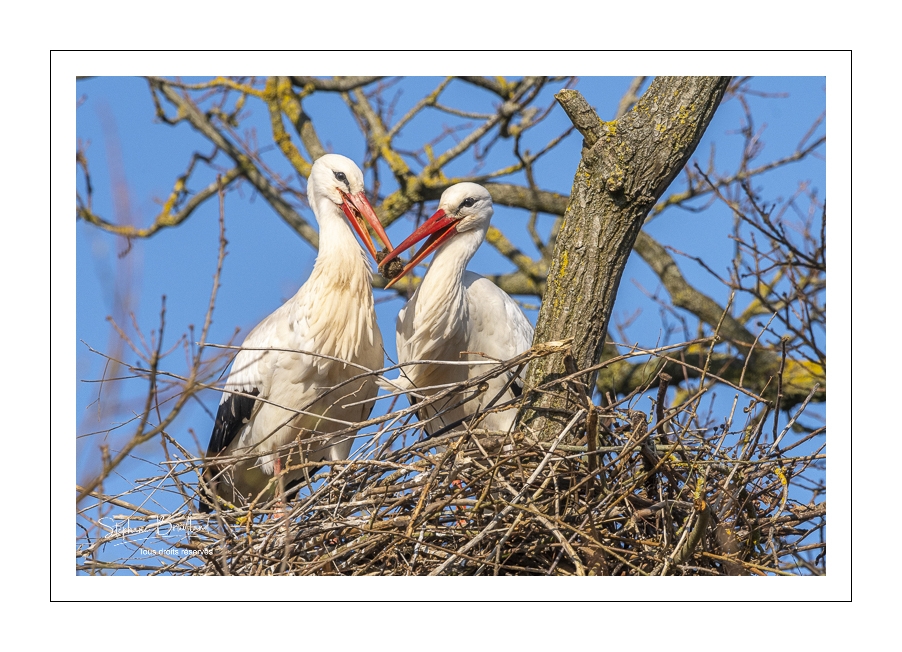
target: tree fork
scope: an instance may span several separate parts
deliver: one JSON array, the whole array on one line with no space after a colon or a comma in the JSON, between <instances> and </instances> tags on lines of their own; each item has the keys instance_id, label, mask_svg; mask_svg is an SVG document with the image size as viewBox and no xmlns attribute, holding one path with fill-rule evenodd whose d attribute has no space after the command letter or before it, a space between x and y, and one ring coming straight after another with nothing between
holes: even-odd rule
<instances>
[{"instance_id":1,"label":"tree fork","mask_svg":"<svg viewBox=\"0 0 902 652\"><path fill-rule=\"evenodd\" d=\"M535 389L566 375L565 357L571 356L577 369L586 369L600 361L611 312L626 261L649 211L689 160L726 91L730 77L657 77L629 113L614 121L604 123L577 90L562 90L555 97L584 138L582 153L557 241L538 319L534 344L573 337L572 354L557 354L532 361L528 369L526 386ZM518 423L541 441L553 440L569 420L566 400L551 393L532 391ZM580 380L593 387L597 372L588 372Z\"/></svg>"}]
</instances>

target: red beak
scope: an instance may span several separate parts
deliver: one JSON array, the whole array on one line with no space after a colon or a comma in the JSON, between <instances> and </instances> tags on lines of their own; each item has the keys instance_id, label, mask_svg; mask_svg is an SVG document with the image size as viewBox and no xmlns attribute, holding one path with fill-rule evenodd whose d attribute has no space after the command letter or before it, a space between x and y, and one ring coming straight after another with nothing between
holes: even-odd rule
<instances>
[{"instance_id":1,"label":"red beak","mask_svg":"<svg viewBox=\"0 0 902 652\"><path fill-rule=\"evenodd\" d=\"M377 249L367 230L364 220L368 223L387 250L392 248L389 238L365 195L362 191L353 195L347 193L339 189L343 200L341 207L352 227L357 233L372 256L376 260Z\"/></svg>"},{"instance_id":2,"label":"red beak","mask_svg":"<svg viewBox=\"0 0 902 652\"><path fill-rule=\"evenodd\" d=\"M441 244L457 233L456 228L457 220L449 217L443 209L439 209L436 213L425 222L397 247L390 252L380 263L380 268L396 257L403 251L411 247L421 240L428 238L423 246L397 276L392 279L386 284L385 289L389 288L410 271Z\"/></svg>"}]
</instances>

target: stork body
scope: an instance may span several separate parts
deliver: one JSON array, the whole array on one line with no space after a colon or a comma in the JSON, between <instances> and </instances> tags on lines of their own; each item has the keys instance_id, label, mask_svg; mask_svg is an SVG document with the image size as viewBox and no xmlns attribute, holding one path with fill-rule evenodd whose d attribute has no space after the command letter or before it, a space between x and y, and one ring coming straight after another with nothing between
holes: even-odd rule
<instances>
[{"instance_id":1,"label":"stork body","mask_svg":"<svg viewBox=\"0 0 902 652\"><path fill-rule=\"evenodd\" d=\"M396 338L399 363L421 360L466 361L506 360L526 351L532 344L533 328L517 303L491 281L465 268L485 238L493 211L491 197L484 187L471 183L460 183L443 192L438 212L382 261L384 266L401 251L428 237L427 242L392 283L405 274L434 249L435 256L421 284L397 317ZM458 406L467 395L451 395L438 404L423 407L419 414L430 434L452 425L486 407L490 402L501 404L520 394L520 382L516 378L505 391L511 377L502 374L488 381L488 388L476 398ZM403 367L396 384L404 388L425 388L420 393L431 395L445 390L441 386L480 376L489 369L484 365L417 364ZM495 431L511 431L517 411L513 409L488 413L479 421L479 427Z\"/></svg>"},{"instance_id":2,"label":"stork body","mask_svg":"<svg viewBox=\"0 0 902 652\"><path fill-rule=\"evenodd\" d=\"M358 167L346 157L326 154L314 163L308 183L308 198L320 228L320 247L311 275L294 296L256 326L246 338L234 360L218 410L207 453L206 479L220 497L236 505L256 498L287 465L307 461L346 459L351 449L353 432L332 438L328 436L368 417L373 404L346 405L375 397L378 389L373 376L350 380L383 364L382 337L375 318L370 262L349 226L349 221L375 256L375 250L359 217L365 218L388 246L388 239L363 193L363 177ZM304 477L302 469L284 473L284 487ZM303 442L303 460L296 447L287 446L293 442ZM201 509L209 512L210 506L201 501Z\"/></svg>"}]
</instances>

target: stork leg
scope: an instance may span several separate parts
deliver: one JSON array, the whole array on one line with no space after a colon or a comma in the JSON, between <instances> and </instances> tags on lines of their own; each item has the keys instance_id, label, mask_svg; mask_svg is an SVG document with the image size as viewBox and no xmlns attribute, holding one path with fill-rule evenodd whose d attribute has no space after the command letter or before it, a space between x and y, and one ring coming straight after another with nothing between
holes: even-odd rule
<instances>
[{"instance_id":1,"label":"stork leg","mask_svg":"<svg viewBox=\"0 0 902 652\"><path fill-rule=\"evenodd\" d=\"M285 508L285 484L284 477L282 474L282 468L281 457L277 455L274 462L274 472L277 479L277 500L275 506L275 513L273 517L275 519L280 519L283 515L282 513Z\"/></svg>"}]
</instances>

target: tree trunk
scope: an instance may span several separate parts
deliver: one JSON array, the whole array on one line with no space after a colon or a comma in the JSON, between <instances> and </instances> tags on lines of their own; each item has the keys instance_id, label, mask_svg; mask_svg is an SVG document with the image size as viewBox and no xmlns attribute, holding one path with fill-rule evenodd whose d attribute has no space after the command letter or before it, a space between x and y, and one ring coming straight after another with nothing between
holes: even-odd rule
<instances>
[{"instance_id":1,"label":"tree trunk","mask_svg":"<svg viewBox=\"0 0 902 652\"><path fill-rule=\"evenodd\" d=\"M534 360L528 369L526 386L534 390L519 423L543 442L555 438L570 418L574 408L572 392L561 392L562 387L542 392L541 386L577 371L586 370L575 378L592 392L608 324L625 264L646 216L690 158L725 93L730 77L657 77L632 110L616 121L603 122L577 91L563 90L555 96L584 138L582 153L557 241L538 320L534 344L572 338L572 355L560 353Z\"/></svg>"}]
</instances>

